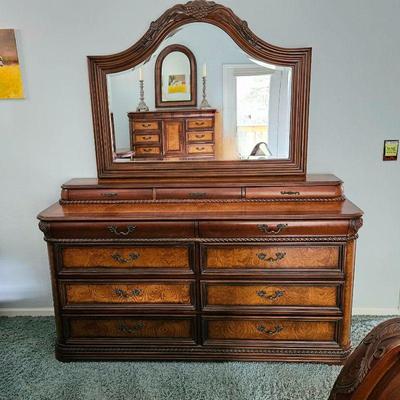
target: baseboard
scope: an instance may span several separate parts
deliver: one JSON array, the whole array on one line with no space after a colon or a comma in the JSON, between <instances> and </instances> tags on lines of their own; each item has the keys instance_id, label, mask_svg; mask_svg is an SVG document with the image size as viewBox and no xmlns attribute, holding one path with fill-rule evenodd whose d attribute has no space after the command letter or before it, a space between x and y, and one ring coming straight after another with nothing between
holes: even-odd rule
<instances>
[{"instance_id":1,"label":"baseboard","mask_svg":"<svg viewBox=\"0 0 400 400\"><path fill-rule=\"evenodd\" d=\"M355 315L372 315L383 316L388 315L399 316L400 312L399 308L372 308L355 307L353 310L352 314Z\"/></svg>"},{"instance_id":2,"label":"baseboard","mask_svg":"<svg viewBox=\"0 0 400 400\"><path fill-rule=\"evenodd\" d=\"M1 308L0 306L0 316L6 316L10 317L19 316L53 316L54 314L54 309L52 308Z\"/></svg>"}]
</instances>

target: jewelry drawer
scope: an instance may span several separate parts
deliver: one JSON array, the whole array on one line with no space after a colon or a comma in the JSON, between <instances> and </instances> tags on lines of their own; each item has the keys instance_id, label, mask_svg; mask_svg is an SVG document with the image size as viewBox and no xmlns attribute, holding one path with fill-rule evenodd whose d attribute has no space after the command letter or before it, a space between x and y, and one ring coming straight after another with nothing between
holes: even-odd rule
<instances>
[{"instance_id":1,"label":"jewelry drawer","mask_svg":"<svg viewBox=\"0 0 400 400\"><path fill-rule=\"evenodd\" d=\"M205 153L205 154L214 152L214 145L212 144L206 144L203 143L199 144L189 144L187 147L187 152L190 154L201 154Z\"/></svg>"},{"instance_id":2,"label":"jewelry drawer","mask_svg":"<svg viewBox=\"0 0 400 400\"><path fill-rule=\"evenodd\" d=\"M161 154L161 148L158 146L135 146L135 153L136 157L139 156L150 156L157 155Z\"/></svg>"},{"instance_id":3,"label":"jewelry drawer","mask_svg":"<svg viewBox=\"0 0 400 400\"><path fill-rule=\"evenodd\" d=\"M201 128L213 128L214 122L215 121L211 118L204 118L202 119L187 119L186 122L186 126L188 130L193 130Z\"/></svg>"},{"instance_id":4,"label":"jewelry drawer","mask_svg":"<svg viewBox=\"0 0 400 400\"><path fill-rule=\"evenodd\" d=\"M280 282L252 281L201 281L202 305L203 311L217 311L234 312L245 310L259 312L282 312L283 310L296 313L303 311L315 312L317 307L321 311L340 312L339 305L339 295L341 288L340 283L323 282L319 283L313 282L298 282L294 283Z\"/></svg>"},{"instance_id":5,"label":"jewelry drawer","mask_svg":"<svg viewBox=\"0 0 400 400\"><path fill-rule=\"evenodd\" d=\"M194 281L170 281L162 279L162 281L150 280L120 280L106 281L96 280L86 281L82 280L66 281L60 280L60 288L65 309L69 309L87 307L94 308L99 307L102 309L113 307L124 307L144 309L154 307L158 309L165 307L177 309L188 309L193 310L195 301L194 285Z\"/></svg>"},{"instance_id":6,"label":"jewelry drawer","mask_svg":"<svg viewBox=\"0 0 400 400\"><path fill-rule=\"evenodd\" d=\"M252 199L284 198L291 199L324 198L334 198L342 196L343 193L341 185L326 185L322 186L293 186L291 187L285 186L253 187L246 187L246 199Z\"/></svg>"},{"instance_id":7,"label":"jewelry drawer","mask_svg":"<svg viewBox=\"0 0 400 400\"><path fill-rule=\"evenodd\" d=\"M199 221L199 233L200 237L218 237L223 238L227 237L236 238L262 237L266 238L280 236L316 236L345 235L349 234L349 222L346 220L332 220L328 221L320 220L287 220L283 221L268 221L248 222L234 221L236 222L225 221Z\"/></svg>"},{"instance_id":8,"label":"jewelry drawer","mask_svg":"<svg viewBox=\"0 0 400 400\"><path fill-rule=\"evenodd\" d=\"M151 222L131 221L121 222L117 221L99 222L58 222L52 223L47 227L49 237L56 238L68 239L72 238L79 239L95 240L100 239L123 240L129 240L149 238L161 238L165 239L172 238L193 238L195 235L195 226L194 222L171 222L167 221L163 222ZM110 205L111 210L114 205Z\"/></svg>"},{"instance_id":9,"label":"jewelry drawer","mask_svg":"<svg viewBox=\"0 0 400 400\"><path fill-rule=\"evenodd\" d=\"M219 188L215 188L199 187L197 188L182 188L156 189L156 198L159 199L241 199L241 189L233 187Z\"/></svg>"},{"instance_id":10,"label":"jewelry drawer","mask_svg":"<svg viewBox=\"0 0 400 400\"><path fill-rule=\"evenodd\" d=\"M159 122L157 121L134 121L133 124L133 128L135 131L142 130L158 130L159 128Z\"/></svg>"},{"instance_id":11,"label":"jewelry drawer","mask_svg":"<svg viewBox=\"0 0 400 400\"><path fill-rule=\"evenodd\" d=\"M333 319L311 318L280 318L276 317L272 318L258 317L203 317L203 338L205 341L205 345L219 344L220 345L241 342L246 345L262 345L267 341L312 342L335 342L338 321Z\"/></svg>"},{"instance_id":12,"label":"jewelry drawer","mask_svg":"<svg viewBox=\"0 0 400 400\"><path fill-rule=\"evenodd\" d=\"M159 134L135 134L134 137L134 141L136 144L140 144L145 143L145 144L150 143L160 143L160 138Z\"/></svg>"},{"instance_id":13,"label":"jewelry drawer","mask_svg":"<svg viewBox=\"0 0 400 400\"><path fill-rule=\"evenodd\" d=\"M197 132L193 131L195 132L188 132L187 135L187 141L190 142L209 142L213 141L213 137L214 135L213 131L201 131Z\"/></svg>"},{"instance_id":14,"label":"jewelry drawer","mask_svg":"<svg viewBox=\"0 0 400 400\"><path fill-rule=\"evenodd\" d=\"M77 200L85 201L86 200L152 200L153 196L152 189L120 189L64 189L62 192L62 200L72 201Z\"/></svg>"},{"instance_id":15,"label":"jewelry drawer","mask_svg":"<svg viewBox=\"0 0 400 400\"><path fill-rule=\"evenodd\" d=\"M313 270L317 269L332 270L339 270L341 266L341 247L336 245L280 245L258 244L244 244L205 244L201 245L201 263L202 271L209 273L230 273L234 270L242 273L266 272L273 270L277 271L281 270L285 271L290 270Z\"/></svg>"},{"instance_id":16,"label":"jewelry drawer","mask_svg":"<svg viewBox=\"0 0 400 400\"><path fill-rule=\"evenodd\" d=\"M196 341L196 328L195 317L169 316L149 316L121 316L117 317L89 316L78 316L64 317L64 324L66 332L67 342L78 340L90 339L91 344L95 340L101 341L105 339L124 340L128 342L144 341L149 342L170 341L175 344L179 339L179 343L186 342L193 345Z\"/></svg>"},{"instance_id":17,"label":"jewelry drawer","mask_svg":"<svg viewBox=\"0 0 400 400\"><path fill-rule=\"evenodd\" d=\"M120 246L65 246L60 249L60 261L61 271L69 273L84 272L97 272L102 271L111 272L162 273L193 273L193 265L194 249L193 245L146 245Z\"/></svg>"}]
</instances>

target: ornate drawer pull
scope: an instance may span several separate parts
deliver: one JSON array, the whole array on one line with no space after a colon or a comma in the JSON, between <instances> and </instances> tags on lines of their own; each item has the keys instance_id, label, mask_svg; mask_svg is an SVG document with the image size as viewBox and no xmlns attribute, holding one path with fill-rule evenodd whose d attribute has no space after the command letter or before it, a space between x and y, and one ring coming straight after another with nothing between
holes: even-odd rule
<instances>
[{"instance_id":1,"label":"ornate drawer pull","mask_svg":"<svg viewBox=\"0 0 400 400\"><path fill-rule=\"evenodd\" d=\"M201 126L204 125L205 122L203 121L195 121L195 123L197 126Z\"/></svg>"},{"instance_id":2,"label":"ornate drawer pull","mask_svg":"<svg viewBox=\"0 0 400 400\"><path fill-rule=\"evenodd\" d=\"M143 294L143 290L141 289L136 288L129 292L123 289L118 288L113 290L114 294L121 298L125 298L141 296Z\"/></svg>"},{"instance_id":3,"label":"ornate drawer pull","mask_svg":"<svg viewBox=\"0 0 400 400\"><path fill-rule=\"evenodd\" d=\"M144 328L144 324L140 322L135 324L133 327L128 327L124 322L120 322L118 326L119 331L123 332L124 333L128 333L132 334L137 332Z\"/></svg>"},{"instance_id":4,"label":"ornate drawer pull","mask_svg":"<svg viewBox=\"0 0 400 400\"><path fill-rule=\"evenodd\" d=\"M153 150L148 148L143 148L142 150L144 151L142 152L149 153Z\"/></svg>"},{"instance_id":5,"label":"ornate drawer pull","mask_svg":"<svg viewBox=\"0 0 400 400\"><path fill-rule=\"evenodd\" d=\"M120 263L128 263L129 261L133 261L138 259L141 256L137 253L130 253L128 257L129 258L124 258L124 257L117 253L111 256L114 260Z\"/></svg>"},{"instance_id":6,"label":"ornate drawer pull","mask_svg":"<svg viewBox=\"0 0 400 400\"><path fill-rule=\"evenodd\" d=\"M116 197L118 196L118 193L114 192L103 192L105 193L101 193L101 196L109 198Z\"/></svg>"},{"instance_id":7,"label":"ornate drawer pull","mask_svg":"<svg viewBox=\"0 0 400 400\"><path fill-rule=\"evenodd\" d=\"M284 291L278 290L272 295L267 295L267 292L263 290L259 290L258 292L257 290L257 295L262 298L273 301L278 299L279 298L284 296Z\"/></svg>"},{"instance_id":8,"label":"ornate drawer pull","mask_svg":"<svg viewBox=\"0 0 400 400\"><path fill-rule=\"evenodd\" d=\"M146 136L142 136L142 139L145 140L149 140L153 137L150 136L147 136L146 138Z\"/></svg>"},{"instance_id":9,"label":"ornate drawer pull","mask_svg":"<svg viewBox=\"0 0 400 400\"><path fill-rule=\"evenodd\" d=\"M297 192L293 191L281 191L281 195L298 195L296 196L300 195L300 192L296 191Z\"/></svg>"},{"instance_id":10,"label":"ornate drawer pull","mask_svg":"<svg viewBox=\"0 0 400 400\"><path fill-rule=\"evenodd\" d=\"M201 198L205 198L206 197L206 193L204 192L190 192L189 195L189 197L197 199Z\"/></svg>"},{"instance_id":11,"label":"ornate drawer pull","mask_svg":"<svg viewBox=\"0 0 400 400\"><path fill-rule=\"evenodd\" d=\"M288 227L288 224L278 224L275 228L265 224L259 224L257 226L260 231L266 234L277 234L281 232L284 229Z\"/></svg>"},{"instance_id":12,"label":"ornate drawer pull","mask_svg":"<svg viewBox=\"0 0 400 400\"><path fill-rule=\"evenodd\" d=\"M130 225L131 226L127 226L127 230L125 231L119 231L117 227L118 226L108 226L108 230L112 233L118 236L120 235L125 236L129 235L129 234L134 232L136 228L136 226Z\"/></svg>"},{"instance_id":13,"label":"ornate drawer pull","mask_svg":"<svg viewBox=\"0 0 400 400\"><path fill-rule=\"evenodd\" d=\"M203 147L196 147L197 152L198 151L202 151L206 149Z\"/></svg>"},{"instance_id":14,"label":"ornate drawer pull","mask_svg":"<svg viewBox=\"0 0 400 400\"><path fill-rule=\"evenodd\" d=\"M153 125L149 123L142 123L141 126L147 128L147 127L151 127Z\"/></svg>"},{"instance_id":15,"label":"ornate drawer pull","mask_svg":"<svg viewBox=\"0 0 400 400\"><path fill-rule=\"evenodd\" d=\"M265 326L261 325L260 325L256 327L258 331L267 335L272 336L279 333L283 330L283 327L279 325L275 326L273 330L268 330Z\"/></svg>"},{"instance_id":16,"label":"ornate drawer pull","mask_svg":"<svg viewBox=\"0 0 400 400\"><path fill-rule=\"evenodd\" d=\"M266 257L268 256L264 253L261 253L257 254L257 256L260 260L270 262L276 262L283 259L286 255L286 253L282 252L277 252L279 253L275 253L275 257Z\"/></svg>"},{"instance_id":17,"label":"ornate drawer pull","mask_svg":"<svg viewBox=\"0 0 400 400\"><path fill-rule=\"evenodd\" d=\"M200 139L205 137L205 135L203 134L196 134L195 137Z\"/></svg>"}]
</instances>

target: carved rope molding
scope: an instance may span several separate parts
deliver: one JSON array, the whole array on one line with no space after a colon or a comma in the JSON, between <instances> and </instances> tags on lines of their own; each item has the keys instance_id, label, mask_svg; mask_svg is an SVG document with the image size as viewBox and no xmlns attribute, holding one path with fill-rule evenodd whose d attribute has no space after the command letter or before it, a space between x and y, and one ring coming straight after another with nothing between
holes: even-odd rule
<instances>
[{"instance_id":1,"label":"carved rope molding","mask_svg":"<svg viewBox=\"0 0 400 400\"><path fill-rule=\"evenodd\" d=\"M346 394L354 392L374 366L377 364L382 357L395 347L400 347L400 318L394 318L380 324L372 330L354 351L350 359L348 364L344 367L336 381L329 400L335 400L339 394Z\"/></svg>"}]
</instances>

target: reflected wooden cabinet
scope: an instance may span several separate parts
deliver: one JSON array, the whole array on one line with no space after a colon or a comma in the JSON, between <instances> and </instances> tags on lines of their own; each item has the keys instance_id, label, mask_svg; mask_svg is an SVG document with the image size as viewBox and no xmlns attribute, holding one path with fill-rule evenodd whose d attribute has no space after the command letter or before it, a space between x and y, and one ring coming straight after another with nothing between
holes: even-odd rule
<instances>
[{"instance_id":1,"label":"reflected wooden cabinet","mask_svg":"<svg viewBox=\"0 0 400 400\"><path fill-rule=\"evenodd\" d=\"M205 110L195 109L184 110L175 110L144 112L136 112L128 113L131 139L131 148L135 153L135 158L161 159L166 158L188 159L209 158L214 158L215 154L215 119L216 109L210 109Z\"/></svg>"}]
</instances>

